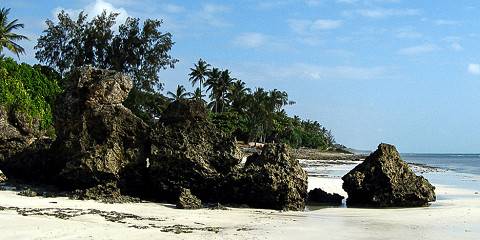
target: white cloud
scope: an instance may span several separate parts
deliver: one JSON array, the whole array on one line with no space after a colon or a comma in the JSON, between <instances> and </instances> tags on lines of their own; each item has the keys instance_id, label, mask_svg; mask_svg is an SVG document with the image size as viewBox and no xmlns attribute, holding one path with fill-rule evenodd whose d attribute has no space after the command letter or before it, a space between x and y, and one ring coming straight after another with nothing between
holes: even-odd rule
<instances>
[{"instance_id":1,"label":"white cloud","mask_svg":"<svg viewBox=\"0 0 480 240\"><path fill-rule=\"evenodd\" d=\"M398 54L405 55L417 55L429 53L436 51L439 49L438 46L437 46L433 44L422 44L424 45L420 45L404 48L399 50L398 53Z\"/></svg>"},{"instance_id":2,"label":"white cloud","mask_svg":"<svg viewBox=\"0 0 480 240\"><path fill-rule=\"evenodd\" d=\"M234 44L242 47L249 48L257 48L262 46L266 44L268 40L269 37L261 33L251 32L249 33L245 33L241 34L234 39Z\"/></svg>"},{"instance_id":3,"label":"white cloud","mask_svg":"<svg viewBox=\"0 0 480 240\"><path fill-rule=\"evenodd\" d=\"M435 24L441 26L446 26L444 25L451 26L458 25L459 23L458 21L448 20L443 19L439 19L434 21Z\"/></svg>"},{"instance_id":4,"label":"white cloud","mask_svg":"<svg viewBox=\"0 0 480 240\"><path fill-rule=\"evenodd\" d=\"M404 27L406 28L402 28L395 31L395 35L397 38L401 38L412 39L420 38L424 35L423 34L418 32L413 28L409 27Z\"/></svg>"},{"instance_id":5,"label":"white cloud","mask_svg":"<svg viewBox=\"0 0 480 240\"><path fill-rule=\"evenodd\" d=\"M311 28L314 30L327 30L339 28L342 24L342 21L338 20L321 19L317 19L312 23Z\"/></svg>"},{"instance_id":6,"label":"white cloud","mask_svg":"<svg viewBox=\"0 0 480 240\"><path fill-rule=\"evenodd\" d=\"M174 4L166 4L164 8L165 11L169 13L180 13L185 11L185 8L182 6Z\"/></svg>"},{"instance_id":7,"label":"white cloud","mask_svg":"<svg viewBox=\"0 0 480 240\"><path fill-rule=\"evenodd\" d=\"M201 21L211 26L216 27L226 27L232 25L220 17L220 15L230 11L230 8L226 6L218 4L204 4L198 14L197 13L194 17L196 21Z\"/></svg>"},{"instance_id":8,"label":"white cloud","mask_svg":"<svg viewBox=\"0 0 480 240\"><path fill-rule=\"evenodd\" d=\"M323 19L310 20L302 19L291 19L287 21L287 22L290 28L295 32L301 34L307 34L312 32L313 31L326 30L330 30L335 29L341 27L342 23L343 22L339 20Z\"/></svg>"},{"instance_id":9,"label":"white cloud","mask_svg":"<svg viewBox=\"0 0 480 240\"><path fill-rule=\"evenodd\" d=\"M248 79L256 81L268 81L272 79L288 81L293 80L299 81L310 80L322 81L325 80L371 80L392 78L393 74L389 72L389 68L383 67L363 67L343 65L335 66L326 66L317 64L303 63L297 63L286 65L254 63L247 63L234 70L236 71L242 79Z\"/></svg>"},{"instance_id":10,"label":"white cloud","mask_svg":"<svg viewBox=\"0 0 480 240\"><path fill-rule=\"evenodd\" d=\"M61 7L57 7L53 12L54 17L55 19L59 12L63 10L67 13L72 17L76 17L81 11L83 11L88 14L89 20L96 16L101 14L104 10L108 13L118 13L116 27L125 21L129 16L127 11L123 8L118 8L114 7L111 3L104 0L96 0L96 1L86 6L82 9L65 9Z\"/></svg>"},{"instance_id":11,"label":"white cloud","mask_svg":"<svg viewBox=\"0 0 480 240\"><path fill-rule=\"evenodd\" d=\"M451 43L450 47L454 50L456 51L460 51L464 50L463 46L459 43L458 42L455 42Z\"/></svg>"},{"instance_id":12,"label":"white cloud","mask_svg":"<svg viewBox=\"0 0 480 240\"><path fill-rule=\"evenodd\" d=\"M480 75L480 64L473 63L469 63L471 64L468 64L468 72L471 74L476 75Z\"/></svg>"},{"instance_id":13,"label":"white cloud","mask_svg":"<svg viewBox=\"0 0 480 240\"><path fill-rule=\"evenodd\" d=\"M421 14L420 10L416 9L403 9L383 8L374 8L370 9L359 9L353 12L361 16L371 18L384 18L388 17L409 16L416 16Z\"/></svg>"}]
</instances>

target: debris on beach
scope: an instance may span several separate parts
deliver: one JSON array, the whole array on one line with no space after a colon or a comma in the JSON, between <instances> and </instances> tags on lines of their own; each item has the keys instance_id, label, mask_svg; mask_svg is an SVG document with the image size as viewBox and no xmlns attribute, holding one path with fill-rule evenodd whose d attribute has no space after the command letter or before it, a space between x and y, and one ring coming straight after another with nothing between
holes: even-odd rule
<instances>
[{"instance_id":1,"label":"debris on beach","mask_svg":"<svg viewBox=\"0 0 480 240\"><path fill-rule=\"evenodd\" d=\"M347 206L362 206L385 207L403 207L426 206L428 203L436 200L435 189L424 177L416 175L409 167L407 163L402 160L395 146L383 143L379 145L377 150L365 159L365 161L358 165L352 170L344 176L342 178L344 182L342 187L348 193Z\"/></svg>"}]
</instances>

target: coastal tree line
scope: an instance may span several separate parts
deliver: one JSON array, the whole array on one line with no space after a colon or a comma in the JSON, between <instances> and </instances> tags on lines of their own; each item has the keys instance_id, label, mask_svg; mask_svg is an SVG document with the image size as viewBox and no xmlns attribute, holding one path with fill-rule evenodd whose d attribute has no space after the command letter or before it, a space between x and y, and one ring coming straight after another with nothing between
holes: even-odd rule
<instances>
[{"instance_id":1,"label":"coastal tree line","mask_svg":"<svg viewBox=\"0 0 480 240\"><path fill-rule=\"evenodd\" d=\"M105 12L90 19L83 11L75 19L62 10L57 16L57 21L47 20L46 26L35 47L37 60L46 66L37 65L33 67L25 64L18 65L10 58L0 60L0 88L0 104L10 107L20 107L33 116L43 118L46 125L51 124L51 105L54 95L59 93L70 72L75 68L87 64L100 68L115 70L127 74L132 78L134 86L125 104L132 111L147 122L153 123L161 116L162 112L171 101L189 99L202 102L209 110L209 116L215 125L238 140L262 142L285 142L294 147L305 147L323 149L330 149L334 147L335 141L331 132L316 121L302 120L297 116L291 117L286 114L285 107L296 103L289 99L288 93L277 89L269 90L259 87L251 89L240 79L233 77L231 71L212 66L202 59L193 65L188 77L195 90L189 93L184 86L179 85L176 90L162 94L163 83L158 74L161 70L174 67L178 60L170 55L170 51L174 44L171 33L161 32L162 20L147 19L142 22L137 18L128 18L115 29L118 14ZM19 56L25 50L15 42L28 38L13 32L23 26L18 20L8 21L9 9L2 8L0 12L0 56L5 48ZM45 99L45 103L39 103L37 99ZM20 86L23 90L18 90L15 86ZM28 97L35 100L25 101Z\"/></svg>"}]
</instances>

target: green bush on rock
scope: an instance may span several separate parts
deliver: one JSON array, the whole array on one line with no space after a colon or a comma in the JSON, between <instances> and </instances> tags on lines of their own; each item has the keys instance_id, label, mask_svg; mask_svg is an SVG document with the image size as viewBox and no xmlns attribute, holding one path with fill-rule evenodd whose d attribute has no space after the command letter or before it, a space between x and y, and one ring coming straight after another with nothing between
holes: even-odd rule
<instances>
[{"instance_id":1,"label":"green bush on rock","mask_svg":"<svg viewBox=\"0 0 480 240\"><path fill-rule=\"evenodd\" d=\"M0 59L0 105L6 107L8 110L12 111L25 113L31 123L38 121L40 130L48 131L52 129L52 124L53 120L51 107L55 97L61 90L58 84L58 79L52 77L55 75L50 73L48 77L42 73L46 70L39 66L31 66L25 63L19 64L9 57L5 59Z\"/></svg>"}]
</instances>

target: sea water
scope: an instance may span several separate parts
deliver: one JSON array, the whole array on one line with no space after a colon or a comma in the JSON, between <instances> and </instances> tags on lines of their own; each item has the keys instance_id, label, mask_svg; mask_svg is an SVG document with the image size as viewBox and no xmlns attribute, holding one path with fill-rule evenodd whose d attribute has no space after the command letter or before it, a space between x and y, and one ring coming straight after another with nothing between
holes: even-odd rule
<instances>
[{"instance_id":1,"label":"sea water","mask_svg":"<svg viewBox=\"0 0 480 240\"><path fill-rule=\"evenodd\" d=\"M402 159L410 163L423 164L429 166L452 171L460 173L465 173L469 174L480 175L480 154L413 154L409 153L407 154L401 154Z\"/></svg>"}]
</instances>

